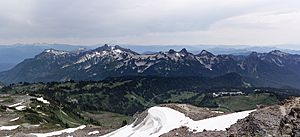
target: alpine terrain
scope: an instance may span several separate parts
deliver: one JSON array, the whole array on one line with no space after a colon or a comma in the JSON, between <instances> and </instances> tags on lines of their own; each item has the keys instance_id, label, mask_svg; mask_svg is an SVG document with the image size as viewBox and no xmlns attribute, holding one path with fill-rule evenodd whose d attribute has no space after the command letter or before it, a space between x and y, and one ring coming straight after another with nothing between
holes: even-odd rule
<instances>
[{"instance_id":1,"label":"alpine terrain","mask_svg":"<svg viewBox=\"0 0 300 137\"><path fill-rule=\"evenodd\" d=\"M128 49L118 46L111 46L105 45L92 50L80 50L71 52L52 49L48 49L32 58L25 60L10 70L0 73L0 80L6 84L22 82L40 82L63 81L76 80L74 81L91 80L102 80L109 77L134 76L152 76L175 77L186 77L190 76L209 77L215 77L224 75L228 73L237 73L248 81L249 86L282 87L300 88L299 82L300 80L300 55L287 53L276 50L266 53L261 53L253 52L248 55L215 55L205 50L202 51L198 54L193 54L184 49L178 51L170 50L166 52L161 52L150 54L140 54Z\"/></svg>"}]
</instances>

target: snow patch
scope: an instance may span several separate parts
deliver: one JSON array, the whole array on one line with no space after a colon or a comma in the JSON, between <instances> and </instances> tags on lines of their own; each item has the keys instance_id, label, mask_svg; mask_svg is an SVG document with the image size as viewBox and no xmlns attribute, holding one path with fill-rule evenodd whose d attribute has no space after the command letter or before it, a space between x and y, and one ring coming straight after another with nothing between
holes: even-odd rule
<instances>
[{"instance_id":1,"label":"snow patch","mask_svg":"<svg viewBox=\"0 0 300 137\"><path fill-rule=\"evenodd\" d=\"M183 54L175 53L176 58L177 57L181 57L182 55Z\"/></svg>"},{"instance_id":2,"label":"snow patch","mask_svg":"<svg viewBox=\"0 0 300 137\"><path fill-rule=\"evenodd\" d=\"M84 69L86 70L92 67L92 65L88 64L90 65L85 66Z\"/></svg>"},{"instance_id":3,"label":"snow patch","mask_svg":"<svg viewBox=\"0 0 300 137\"><path fill-rule=\"evenodd\" d=\"M147 64L147 62L143 61L137 61L136 60L135 65L139 67L139 66L143 66Z\"/></svg>"},{"instance_id":4,"label":"snow patch","mask_svg":"<svg viewBox=\"0 0 300 137\"><path fill-rule=\"evenodd\" d=\"M21 103L17 103L9 106L10 107L15 107L20 105L24 102L19 102Z\"/></svg>"},{"instance_id":5,"label":"snow patch","mask_svg":"<svg viewBox=\"0 0 300 137\"><path fill-rule=\"evenodd\" d=\"M48 49L44 51L47 53L51 53L55 55L63 55L68 54L68 52L56 50L54 49Z\"/></svg>"},{"instance_id":6,"label":"snow patch","mask_svg":"<svg viewBox=\"0 0 300 137\"><path fill-rule=\"evenodd\" d=\"M148 114L146 118L139 124L135 127L133 124L125 126L113 132L101 137L141 137L145 136L150 137L157 137L174 129L184 126L188 127L190 131L197 132L201 132L205 129L206 130L225 130L233 124L237 122L238 119L246 118L245 117L255 110L246 111L219 116L198 121L194 121L188 117L187 117L182 113L170 108L164 107L153 107L148 110Z\"/></svg>"},{"instance_id":7,"label":"snow patch","mask_svg":"<svg viewBox=\"0 0 300 137\"><path fill-rule=\"evenodd\" d=\"M225 112L219 111L211 111L214 113L223 114Z\"/></svg>"},{"instance_id":8,"label":"snow patch","mask_svg":"<svg viewBox=\"0 0 300 137\"><path fill-rule=\"evenodd\" d=\"M27 107L25 106L19 106L24 102L20 102L9 106L10 107L15 107L15 109L20 110L20 111L25 109Z\"/></svg>"},{"instance_id":9,"label":"snow patch","mask_svg":"<svg viewBox=\"0 0 300 137\"><path fill-rule=\"evenodd\" d=\"M83 129L87 126L83 125L81 126L80 126L76 128L70 128L58 131L51 132L47 133L31 133L31 135L34 135L38 137L45 137L54 136L58 136L64 133L72 133L78 130Z\"/></svg>"},{"instance_id":10,"label":"snow patch","mask_svg":"<svg viewBox=\"0 0 300 137\"><path fill-rule=\"evenodd\" d=\"M38 98L36 98L37 100L45 104L50 104L50 102L46 100L42 97Z\"/></svg>"},{"instance_id":11,"label":"snow patch","mask_svg":"<svg viewBox=\"0 0 300 137\"><path fill-rule=\"evenodd\" d=\"M5 130L13 130L18 128L19 126L20 125L16 125L12 126L0 126L0 131Z\"/></svg>"},{"instance_id":12,"label":"snow patch","mask_svg":"<svg viewBox=\"0 0 300 137\"><path fill-rule=\"evenodd\" d=\"M101 132L97 131L91 131L93 132L89 132L88 135L99 134Z\"/></svg>"},{"instance_id":13,"label":"snow patch","mask_svg":"<svg viewBox=\"0 0 300 137\"><path fill-rule=\"evenodd\" d=\"M285 66L281 63L283 62L279 59L276 59L276 60L272 58L272 60L277 66L281 67Z\"/></svg>"},{"instance_id":14,"label":"snow patch","mask_svg":"<svg viewBox=\"0 0 300 137\"><path fill-rule=\"evenodd\" d=\"M10 122L16 121L19 120L19 117L13 119L11 119Z\"/></svg>"},{"instance_id":15,"label":"snow patch","mask_svg":"<svg viewBox=\"0 0 300 137\"><path fill-rule=\"evenodd\" d=\"M20 111L25 110L26 106L19 106L15 107L16 109Z\"/></svg>"},{"instance_id":16,"label":"snow patch","mask_svg":"<svg viewBox=\"0 0 300 137\"><path fill-rule=\"evenodd\" d=\"M241 63L237 65L243 70L245 70L246 69L244 65L244 62Z\"/></svg>"},{"instance_id":17,"label":"snow patch","mask_svg":"<svg viewBox=\"0 0 300 137\"><path fill-rule=\"evenodd\" d=\"M115 49L114 51L113 49L113 52L119 54L123 52L119 49Z\"/></svg>"}]
</instances>

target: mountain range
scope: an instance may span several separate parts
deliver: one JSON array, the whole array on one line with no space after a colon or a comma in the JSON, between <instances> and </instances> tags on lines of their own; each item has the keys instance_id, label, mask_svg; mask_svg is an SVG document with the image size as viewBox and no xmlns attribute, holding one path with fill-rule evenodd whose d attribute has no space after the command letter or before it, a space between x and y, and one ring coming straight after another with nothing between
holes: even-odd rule
<instances>
[{"instance_id":1,"label":"mountain range","mask_svg":"<svg viewBox=\"0 0 300 137\"><path fill-rule=\"evenodd\" d=\"M281 45L265 46L261 46L257 47L248 45L129 45L124 44L122 47L128 48L138 53L150 54L156 53L159 51L168 51L169 49L180 50L185 47L190 52L194 54L198 53L203 49L205 49L216 55L224 54L243 55L249 55L253 51L265 53L263 52L269 52L273 50L280 50L288 53L295 54L300 54L300 50L296 50L277 48L282 46ZM4 45L0 45L0 72L8 70L12 68L16 65L24 60L24 59L31 58L47 49L53 48L53 49L69 51L74 51L80 49L86 49L88 50L96 48L104 44L90 45L80 45L58 44L36 43L30 44L22 44ZM289 45L284 45L287 46Z\"/></svg>"},{"instance_id":2,"label":"mountain range","mask_svg":"<svg viewBox=\"0 0 300 137\"><path fill-rule=\"evenodd\" d=\"M204 50L197 54L190 53L184 47L181 51L170 50L166 52L162 52L147 54L141 54L126 48L118 46L110 46L106 44L104 46L89 50L65 51L64 50L48 49L37 55L33 58L26 59L11 69L0 73L0 81L7 84L21 82L40 82L63 81L73 80L77 81L88 80L101 80L110 77L133 76L145 76L182 77L196 76L203 77L216 77L224 75L228 73L236 73L246 79L249 85L275 87L287 87L300 88L299 82L300 80L300 55L287 53L277 50L266 53L262 53L252 52L248 55L214 55L208 51Z\"/></svg>"}]
</instances>

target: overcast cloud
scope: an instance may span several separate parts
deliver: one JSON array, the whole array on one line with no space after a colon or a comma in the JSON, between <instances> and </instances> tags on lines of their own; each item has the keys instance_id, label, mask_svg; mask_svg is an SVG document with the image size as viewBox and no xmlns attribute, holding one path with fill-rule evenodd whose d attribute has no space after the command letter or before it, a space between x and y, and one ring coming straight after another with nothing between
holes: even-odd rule
<instances>
[{"instance_id":1,"label":"overcast cloud","mask_svg":"<svg viewBox=\"0 0 300 137\"><path fill-rule=\"evenodd\" d=\"M32 43L36 42L59 43L80 44L115 43L138 44L253 44L257 45L264 44L300 44L300 0L228 0L224 1L218 0L0 0L0 44L13 43Z\"/></svg>"}]
</instances>

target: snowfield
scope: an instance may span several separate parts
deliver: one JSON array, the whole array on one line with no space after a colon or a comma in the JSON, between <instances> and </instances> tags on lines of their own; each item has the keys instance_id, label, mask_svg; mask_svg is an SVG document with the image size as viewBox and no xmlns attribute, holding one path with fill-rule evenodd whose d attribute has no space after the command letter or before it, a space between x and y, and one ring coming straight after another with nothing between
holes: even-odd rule
<instances>
[{"instance_id":1,"label":"snowfield","mask_svg":"<svg viewBox=\"0 0 300 137\"><path fill-rule=\"evenodd\" d=\"M56 131L48 133L32 133L30 134L38 137L47 137L54 136L58 136L64 133L72 133L76 131L77 130L83 129L87 126L83 125L81 126L80 126L76 128L70 128L58 131Z\"/></svg>"},{"instance_id":2,"label":"snowfield","mask_svg":"<svg viewBox=\"0 0 300 137\"><path fill-rule=\"evenodd\" d=\"M174 129L184 126L188 127L190 131L197 132L201 132L205 129L206 130L224 130L237 122L237 120L242 119L249 115L249 114L255 110L246 111L235 113L220 116L206 119L197 121L194 121L188 117L187 117L182 113L170 108L166 107L153 107L148 110L148 114L146 118L139 124L135 126L133 124L125 126L113 132L101 137L157 137Z\"/></svg>"}]
</instances>

